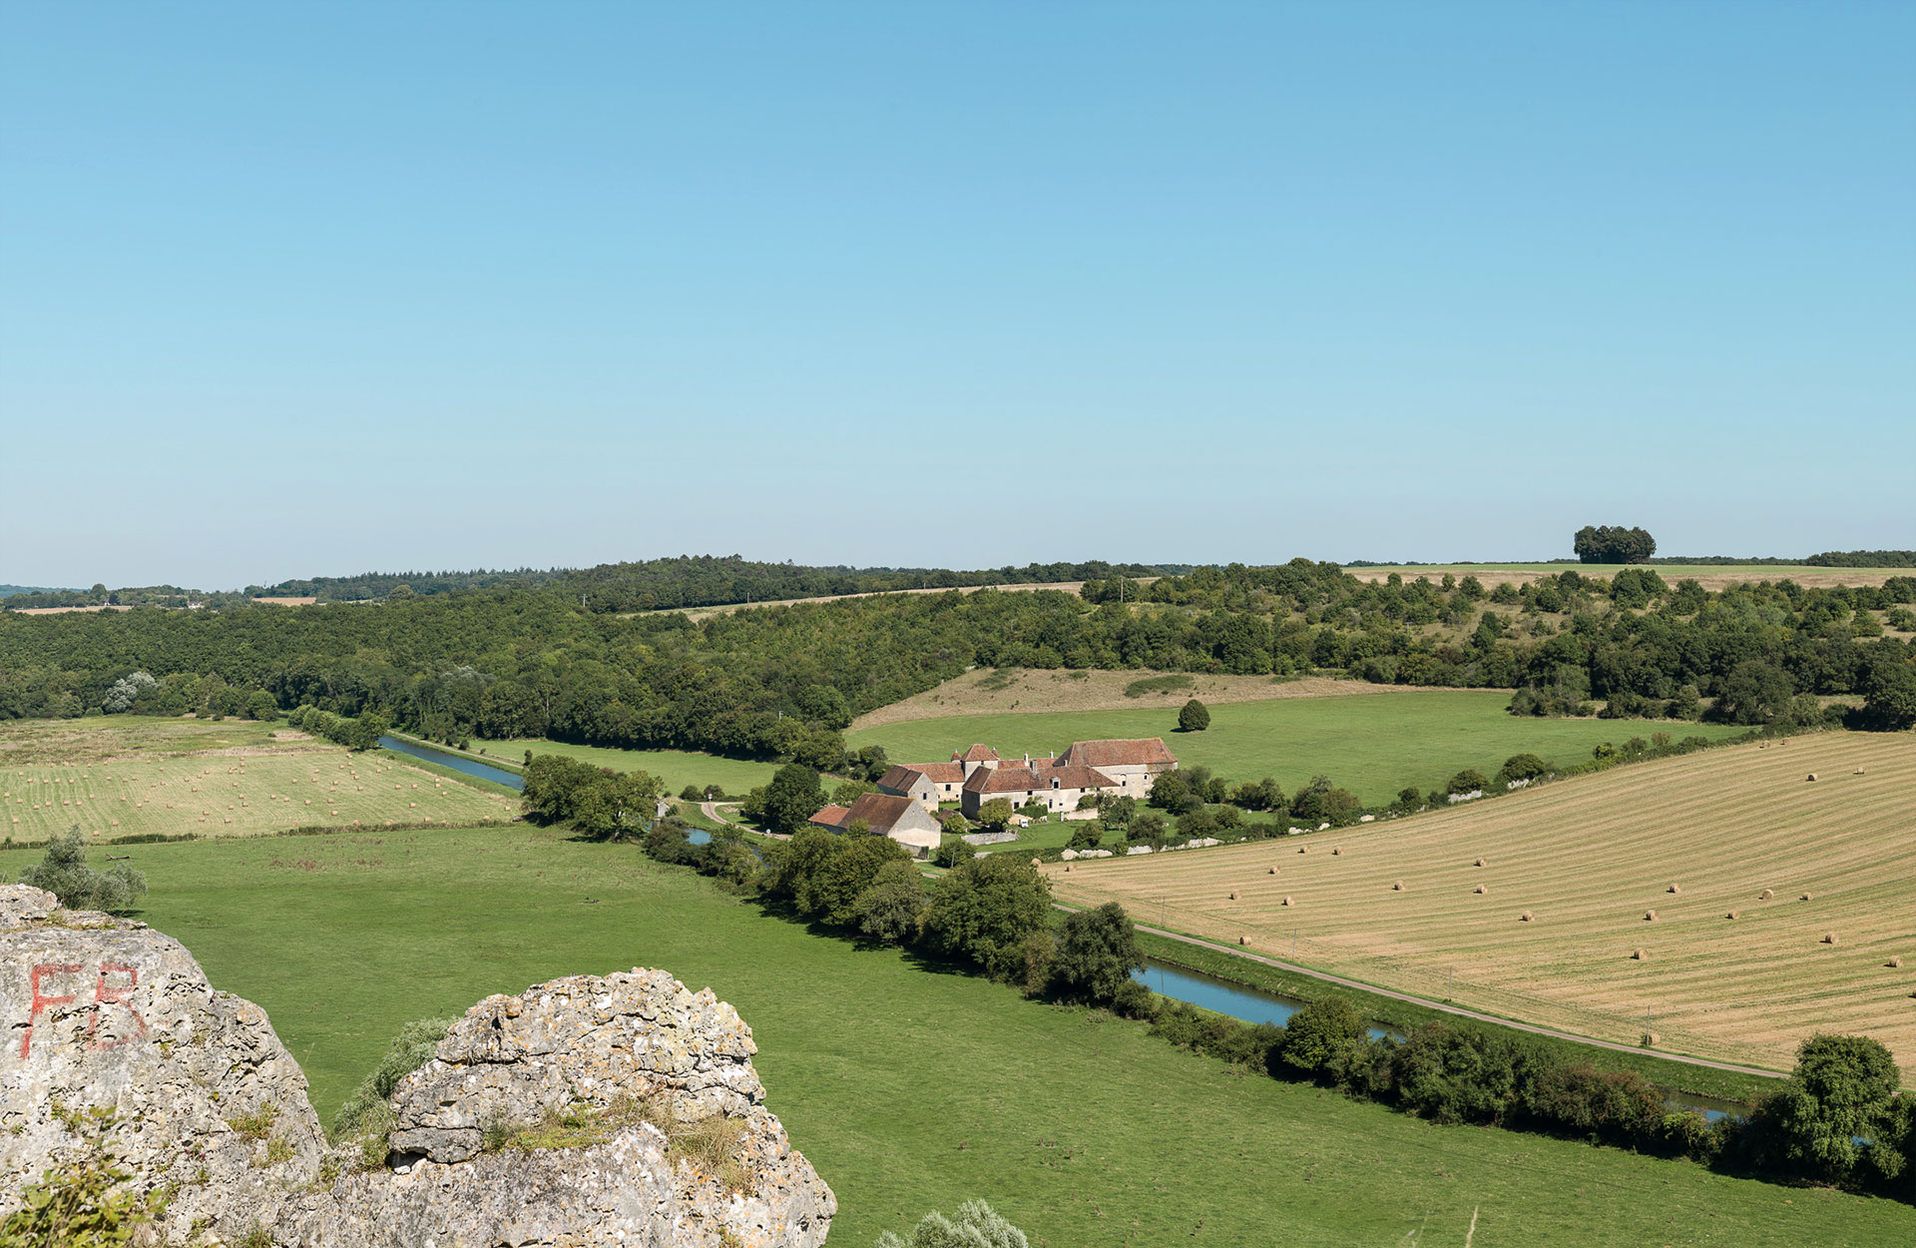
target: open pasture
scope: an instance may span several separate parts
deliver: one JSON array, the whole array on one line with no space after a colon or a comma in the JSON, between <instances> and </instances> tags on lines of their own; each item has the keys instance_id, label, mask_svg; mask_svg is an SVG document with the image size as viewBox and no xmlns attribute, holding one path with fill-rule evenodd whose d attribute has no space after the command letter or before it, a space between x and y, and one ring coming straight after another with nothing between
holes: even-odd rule
<instances>
[{"instance_id":1,"label":"open pasture","mask_svg":"<svg viewBox=\"0 0 1916 1248\"><path fill-rule=\"evenodd\" d=\"M667 793L675 795L687 785L719 784L727 795L741 795L769 781L778 768L775 763L736 759L694 751L672 750L639 750L571 744L538 739L516 739L475 741L475 749L482 746L488 756L520 764L528 750L535 754L556 754L620 772L643 770L663 780Z\"/></svg>"},{"instance_id":2,"label":"open pasture","mask_svg":"<svg viewBox=\"0 0 1916 1248\"><path fill-rule=\"evenodd\" d=\"M1209 705L1281 699L1366 695L1381 692L1410 692L1417 687L1376 685L1360 681L1317 677L1296 678L1246 675L1166 673L1141 670L1054 670L1009 668L972 670L925 692L862 715L851 724L853 731L913 720L1026 711L1047 712L1168 708L1173 713L1193 696Z\"/></svg>"},{"instance_id":3,"label":"open pasture","mask_svg":"<svg viewBox=\"0 0 1916 1248\"><path fill-rule=\"evenodd\" d=\"M1890 577L1912 575L1909 568L1842 568L1807 565L1720 564L1640 564L1671 583L1694 578L1705 590L1718 591L1734 585L1788 579L1802 586L1819 588L1880 586ZM1607 580L1627 565L1564 563L1474 563L1357 567L1345 569L1353 576L1363 581L1382 582L1394 573L1407 581L1425 577L1436 582L1447 574L1460 578L1471 574L1487 587L1506 583L1520 586L1567 570Z\"/></svg>"},{"instance_id":4,"label":"open pasture","mask_svg":"<svg viewBox=\"0 0 1916 1248\"><path fill-rule=\"evenodd\" d=\"M1627 767L1410 819L1238 847L1048 868L1060 899L1087 904L1116 899L1142 919L1382 985L1608 1040L1636 1042L1647 1027L1667 1050L1784 1069L1800 1041L1818 1030L1870 1034L1916 1072L1916 735L1828 733L1734 747Z\"/></svg>"},{"instance_id":5,"label":"open pasture","mask_svg":"<svg viewBox=\"0 0 1916 1248\"><path fill-rule=\"evenodd\" d=\"M656 965L733 1003L754 1031L769 1104L840 1198L831 1243L866 1248L881 1230L904 1230L926 1210L981 1195L1030 1233L1034 1248L1285 1245L1289 1248L1462 1244L1475 1217L1475 1248L1537 1244L1821 1248L1916 1242L1916 1209L1895 1202L1725 1178L1694 1165L1487 1128L1437 1126L1309 1086L1283 1083L1170 1047L1135 1022L1028 1001L1013 989L968 976L931 972L896 950L865 948L772 916L687 871L658 866L631 847L581 843L560 830L514 828L350 831L293 842L261 838L127 847L152 884L141 918L187 944L217 986L257 1001L309 1076L318 1111L329 1117L408 1019L456 1014L486 995L566 974ZM15 876L34 855L0 849L0 875Z\"/></svg>"},{"instance_id":6,"label":"open pasture","mask_svg":"<svg viewBox=\"0 0 1916 1248\"><path fill-rule=\"evenodd\" d=\"M848 732L851 746L882 745L894 762L939 761L977 741L989 744L1006 756L1061 750L1075 739L1162 736L1184 766L1203 765L1231 780L1246 781L1272 776L1291 794L1317 774L1327 775L1369 804L1383 805L1409 784L1427 792L1466 767L1494 773L1509 756L1528 750L1562 766L1588 759L1594 745L1662 732L1719 737L1735 731L1714 725L1516 717L1505 712L1509 692L1476 690L1394 691L1389 687L1334 682L1342 689L1375 691L1351 696L1282 698L1212 706L1210 728L1200 733L1177 733L1176 705L1120 710L1053 712L1030 711L917 719Z\"/></svg>"},{"instance_id":7,"label":"open pasture","mask_svg":"<svg viewBox=\"0 0 1916 1248\"><path fill-rule=\"evenodd\" d=\"M427 821L461 823L512 818L517 804L380 753L355 754L333 744L263 723L119 716L84 720L21 721L0 725L0 837L37 842L76 826L96 841L145 834L225 836L281 831L300 826L344 826Z\"/></svg>"}]
</instances>

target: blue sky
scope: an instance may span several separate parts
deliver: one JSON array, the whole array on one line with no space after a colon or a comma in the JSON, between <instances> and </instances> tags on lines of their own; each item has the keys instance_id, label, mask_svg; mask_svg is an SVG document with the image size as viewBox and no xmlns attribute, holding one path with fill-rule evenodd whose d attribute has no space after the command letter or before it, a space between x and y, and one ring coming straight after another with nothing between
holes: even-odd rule
<instances>
[{"instance_id":1,"label":"blue sky","mask_svg":"<svg viewBox=\"0 0 1916 1248\"><path fill-rule=\"evenodd\" d=\"M692 551L828 562L985 566L1036 559L1535 558L1562 555L1581 523L1644 523L1669 553L1779 553L1916 543L1916 5L1735 3L1483 4L0 4L0 582L227 585L371 569L576 564Z\"/></svg>"}]
</instances>

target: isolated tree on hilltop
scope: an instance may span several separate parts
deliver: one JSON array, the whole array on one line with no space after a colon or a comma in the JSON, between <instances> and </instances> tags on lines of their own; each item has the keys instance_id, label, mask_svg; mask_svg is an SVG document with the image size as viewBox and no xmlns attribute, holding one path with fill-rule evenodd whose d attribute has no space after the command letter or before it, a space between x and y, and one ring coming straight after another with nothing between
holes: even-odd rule
<instances>
[{"instance_id":1,"label":"isolated tree on hilltop","mask_svg":"<svg viewBox=\"0 0 1916 1248\"><path fill-rule=\"evenodd\" d=\"M1178 719L1178 727L1180 732L1200 732L1206 730L1210 723L1210 715L1206 706L1196 698L1192 698L1181 708Z\"/></svg>"},{"instance_id":2,"label":"isolated tree on hilltop","mask_svg":"<svg viewBox=\"0 0 1916 1248\"><path fill-rule=\"evenodd\" d=\"M1640 527L1626 528L1619 526L1586 526L1576 532L1573 539L1573 551L1581 562L1588 564L1629 564L1645 562L1656 552L1656 542L1649 532Z\"/></svg>"}]
</instances>

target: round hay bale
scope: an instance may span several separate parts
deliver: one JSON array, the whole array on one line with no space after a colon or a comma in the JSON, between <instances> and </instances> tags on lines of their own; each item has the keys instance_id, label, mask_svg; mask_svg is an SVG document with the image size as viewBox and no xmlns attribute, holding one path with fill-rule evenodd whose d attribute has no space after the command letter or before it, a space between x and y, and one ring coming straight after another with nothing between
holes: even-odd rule
<instances>
[{"instance_id":1,"label":"round hay bale","mask_svg":"<svg viewBox=\"0 0 1916 1248\"><path fill-rule=\"evenodd\" d=\"M1282 898L1281 905L1285 907L1291 907L1294 903L1292 896L1286 895Z\"/></svg>"},{"instance_id":2,"label":"round hay bale","mask_svg":"<svg viewBox=\"0 0 1916 1248\"><path fill-rule=\"evenodd\" d=\"M1640 961L1647 960L1647 953L1645 949L1638 947L1633 950L1630 956L1631 960L1635 960Z\"/></svg>"},{"instance_id":3,"label":"round hay bale","mask_svg":"<svg viewBox=\"0 0 1916 1248\"><path fill-rule=\"evenodd\" d=\"M1246 946L1250 943L1247 935L1240 935L1238 939L1238 944L1241 946Z\"/></svg>"},{"instance_id":4,"label":"round hay bale","mask_svg":"<svg viewBox=\"0 0 1916 1248\"><path fill-rule=\"evenodd\" d=\"M1818 778L1817 774L1813 772L1807 774L1806 778L1806 782L1815 782Z\"/></svg>"},{"instance_id":5,"label":"round hay bale","mask_svg":"<svg viewBox=\"0 0 1916 1248\"><path fill-rule=\"evenodd\" d=\"M1759 895L1759 900L1767 900L1772 899L1774 895L1774 891L1769 888L1764 888Z\"/></svg>"},{"instance_id":6,"label":"round hay bale","mask_svg":"<svg viewBox=\"0 0 1916 1248\"><path fill-rule=\"evenodd\" d=\"M1800 900L1807 902L1813 899L1813 894L1809 892L1805 892L1800 896Z\"/></svg>"},{"instance_id":7,"label":"round hay bale","mask_svg":"<svg viewBox=\"0 0 1916 1248\"><path fill-rule=\"evenodd\" d=\"M1834 945L1838 943L1838 936L1833 932L1826 932L1821 939L1820 943L1828 945Z\"/></svg>"},{"instance_id":8,"label":"round hay bale","mask_svg":"<svg viewBox=\"0 0 1916 1248\"><path fill-rule=\"evenodd\" d=\"M1666 892L1673 895L1681 893L1680 885L1676 883L1671 883L1667 888Z\"/></svg>"},{"instance_id":9,"label":"round hay bale","mask_svg":"<svg viewBox=\"0 0 1916 1248\"><path fill-rule=\"evenodd\" d=\"M1479 884L1473 891L1477 895L1485 895L1488 891L1487 886Z\"/></svg>"},{"instance_id":10,"label":"round hay bale","mask_svg":"<svg viewBox=\"0 0 1916 1248\"><path fill-rule=\"evenodd\" d=\"M1030 865L1035 868L1042 865L1042 860L1037 857L1033 857L1030 861Z\"/></svg>"},{"instance_id":11,"label":"round hay bale","mask_svg":"<svg viewBox=\"0 0 1916 1248\"><path fill-rule=\"evenodd\" d=\"M1855 769L1853 774L1860 775L1866 774L1866 769L1860 766Z\"/></svg>"},{"instance_id":12,"label":"round hay bale","mask_svg":"<svg viewBox=\"0 0 1916 1248\"><path fill-rule=\"evenodd\" d=\"M1332 856L1341 856L1341 847L1335 847L1331 850Z\"/></svg>"},{"instance_id":13,"label":"round hay bale","mask_svg":"<svg viewBox=\"0 0 1916 1248\"><path fill-rule=\"evenodd\" d=\"M1300 845L1297 852L1301 855L1308 852L1307 846Z\"/></svg>"},{"instance_id":14,"label":"round hay bale","mask_svg":"<svg viewBox=\"0 0 1916 1248\"><path fill-rule=\"evenodd\" d=\"M1394 882L1392 886L1392 891L1404 891L1405 887L1404 882L1400 880Z\"/></svg>"},{"instance_id":15,"label":"round hay bale","mask_svg":"<svg viewBox=\"0 0 1916 1248\"><path fill-rule=\"evenodd\" d=\"M1229 894L1229 900L1234 901L1239 900L1239 894L1238 890L1232 890Z\"/></svg>"},{"instance_id":16,"label":"round hay bale","mask_svg":"<svg viewBox=\"0 0 1916 1248\"><path fill-rule=\"evenodd\" d=\"M1730 920L1735 920L1739 918L1739 911L1733 909L1727 912L1726 918Z\"/></svg>"},{"instance_id":17,"label":"round hay bale","mask_svg":"<svg viewBox=\"0 0 1916 1248\"><path fill-rule=\"evenodd\" d=\"M1886 966L1891 969L1900 969L1903 964L1903 960L1900 955L1891 957L1886 961Z\"/></svg>"},{"instance_id":18,"label":"round hay bale","mask_svg":"<svg viewBox=\"0 0 1916 1248\"><path fill-rule=\"evenodd\" d=\"M1528 923L1534 921L1534 914L1530 911L1526 910L1520 913L1519 922Z\"/></svg>"},{"instance_id":19,"label":"round hay bale","mask_svg":"<svg viewBox=\"0 0 1916 1248\"><path fill-rule=\"evenodd\" d=\"M1487 860L1482 857L1478 857L1475 861L1475 866L1479 868L1487 867Z\"/></svg>"},{"instance_id":20,"label":"round hay bale","mask_svg":"<svg viewBox=\"0 0 1916 1248\"><path fill-rule=\"evenodd\" d=\"M1660 1040L1659 1034L1652 1030L1647 1030L1642 1033L1640 1040L1640 1047L1648 1048L1652 1048L1657 1046Z\"/></svg>"},{"instance_id":21,"label":"round hay bale","mask_svg":"<svg viewBox=\"0 0 1916 1248\"><path fill-rule=\"evenodd\" d=\"M1064 872L1067 873L1071 872L1073 866L1067 862L1064 866Z\"/></svg>"},{"instance_id":22,"label":"round hay bale","mask_svg":"<svg viewBox=\"0 0 1916 1248\"><path fill-rule=\"evenodd\" d=\"M1657 921L1658 915L1656 909L1650 909L1645 912L1643 918L1644 922L1653 922Z\"/></svg>"},{"instance_id":23,"label":"round hay bale","mask_svg":"<svg viewBox=\"0 0 1916 1248\"><path fill-rule=\"evenodd\" d=\"M1279 868L1275 866L1272 866L1268 868L1267 874L1275 876L1279 874Z\"/></svg>"}]
</instances>

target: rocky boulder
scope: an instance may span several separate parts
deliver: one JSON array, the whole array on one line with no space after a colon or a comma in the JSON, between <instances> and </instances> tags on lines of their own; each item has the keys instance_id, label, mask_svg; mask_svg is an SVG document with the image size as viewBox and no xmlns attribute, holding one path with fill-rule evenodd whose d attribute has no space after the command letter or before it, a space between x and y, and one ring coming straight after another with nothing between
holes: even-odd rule
<instances>
[{"instance_id":1,"label":"rocky boulder","mask_svg":"<svg viewBox=\"0 0 1916 1248\"><path fill-rule=\"evenodd\" d=\"M165 1195L166 1215L149 1231L167 1245L273 1244L283 1248L481 1248L614 1245L635 1248L810 1248L825 1243L836 1199L764 1105L750 1031L730 1006L657 970L564 978L479 1002L454 1025L425 1064L402 1079L373 1123L327 1150L301 1074L258 1007L213 989L184 947L139 923L61 911L49 893L0 885L0 1006L9 1024L0 1066L0 1218L17 1206L21 1189L84 1148L90 1108L110 1116L105 1139L138 1189Z\"/></svg>"},{"instance_id":2,"label":"rocky boulder","mask_svg":"<svg viewBox=\"0 0 1916 1248\"><path fill-rule=\"evenodd\" d=\"M138 923L95 913L62 911L51 893L14 884L0 887L0 1015L8 1027L0 1042L0 1217L16 1208L21 1192L49 1167L84 1155L91 1130L99 1129L140 1191L165 1195L172 1242L188 1242L188 1229L234 1241L277 1218L292 1196L318 1177L325 1142L300 1071L258 1006L212 988L194 958L177 942Z\"/></svg>"}]
</instances>

